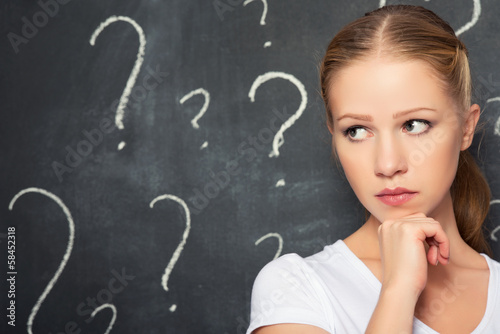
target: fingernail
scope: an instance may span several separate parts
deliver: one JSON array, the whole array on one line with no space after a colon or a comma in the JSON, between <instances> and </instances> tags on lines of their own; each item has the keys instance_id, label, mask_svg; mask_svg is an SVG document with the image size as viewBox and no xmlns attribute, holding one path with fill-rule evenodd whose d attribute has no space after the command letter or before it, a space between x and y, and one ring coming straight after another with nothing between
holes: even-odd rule
<instances>
[{"instance_id":1,"label":"fingernail","mask_svg":"<svg viewBox=\"0 0 500 334\"><path fill-rule=\"evenodd\" d=\"M439 260L437 258L435 266L437 266L439 262Z\"/></svg>"}]
</instances>

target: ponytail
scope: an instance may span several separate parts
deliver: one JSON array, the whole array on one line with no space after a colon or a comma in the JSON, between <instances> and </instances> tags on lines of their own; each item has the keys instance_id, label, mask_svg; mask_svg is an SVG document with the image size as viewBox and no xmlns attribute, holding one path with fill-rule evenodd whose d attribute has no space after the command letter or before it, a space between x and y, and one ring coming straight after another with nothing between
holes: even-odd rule
<instances>
[{"instance_id":1,"label":"ponytail","mask_svg":"<svg viewBox=\"0 0 500 334\"><path fill-rule=\"evenodd\" d=\"M490 204L490 188L474 159L468 150L460 151L457 173L450 190L453 201L454 212L459 233L466 243L477 251L485 253L491 256L491 249L483 234L483 223L488 213Z\"/></svg>"}]
</instances>

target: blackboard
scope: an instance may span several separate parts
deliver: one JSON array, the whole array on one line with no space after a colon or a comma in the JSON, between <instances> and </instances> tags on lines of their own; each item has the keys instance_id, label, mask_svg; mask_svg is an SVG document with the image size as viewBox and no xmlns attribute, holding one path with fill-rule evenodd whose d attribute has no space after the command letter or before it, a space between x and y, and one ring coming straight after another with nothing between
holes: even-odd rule
<instances>
[{"instance_id":1,"label":"blackboard","mask_svg":"<svg viewBox=\"0 0 500 334\"><path fill-rule=\"evenodd\" d=\"M1 332L64 333L198 333L244 333L248 324L252 283L260 269L278 254L294 252L306 257L355 231L364 222L364 211L333 161L318 83L317 66L331 37L344 25L386 1L255 1L229 0L189 1L86 1L70 0L9 1L2 2L0 81L1 121L1 190L0 195L2 267ZM492 188L493 203L486 223L495 258L499 260L500 178L497 171L500 164L500 37L500 4L492 0L407 1L427 7L448 21L469 48L477 102L483 108L484 136L477 135L471 149ZM11 303L15 302L15 327L8 324ZM7 245L15 237L15 252L8 253ZM9 269L9 256L16 263Z\"/></svg>"}]
</instances>

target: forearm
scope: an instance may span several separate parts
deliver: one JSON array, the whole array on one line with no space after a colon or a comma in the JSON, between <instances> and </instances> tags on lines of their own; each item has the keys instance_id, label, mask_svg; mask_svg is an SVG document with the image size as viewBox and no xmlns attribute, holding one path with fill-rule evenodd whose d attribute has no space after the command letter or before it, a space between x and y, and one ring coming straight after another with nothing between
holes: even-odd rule
<instances>
[{"instance_id":1,"label":"forearm","mask_svg":"<svg viewBox=\"0 0 500 334\"><path fill-rule=\"evenodd\" d=\"M419 295L406 289L386 288L383 287L376 307L373 313L365 333L368 334L404 334L412 334L413 319L415 307Z\"/></svg>"}]
</instances>

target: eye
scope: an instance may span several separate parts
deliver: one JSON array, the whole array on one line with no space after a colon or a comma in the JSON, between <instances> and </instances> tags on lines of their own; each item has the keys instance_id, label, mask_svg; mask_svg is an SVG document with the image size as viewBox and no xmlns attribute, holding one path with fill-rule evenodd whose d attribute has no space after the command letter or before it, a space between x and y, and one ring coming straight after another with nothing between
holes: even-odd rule
<instances>
[{"instance_id":1,"label":"eye","mask_svg":"<svg viewBox=\"0 0 500 334\"><path fill-rule=\"evenodd\" d=\"M344 131L343 130L343 135L349 140L353 142L360 141L367 138L369 133L368 132L365 128L358 126L353 126L351 127L350 127Z\"/></svg>"},{"instance_id":2,"label":"eye","mask_svg":"<svg viewBox=\"0 0 500 334\"><path fill-rule=\"evenodd\" d=\"M414 135L419 135L425 133L431 126L430 122L425 120L420 120L414 119L416 120L410 120L406 122L405 123L403 127L406 131Z\"/></svg>"}]
</instances>

